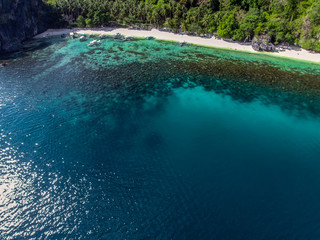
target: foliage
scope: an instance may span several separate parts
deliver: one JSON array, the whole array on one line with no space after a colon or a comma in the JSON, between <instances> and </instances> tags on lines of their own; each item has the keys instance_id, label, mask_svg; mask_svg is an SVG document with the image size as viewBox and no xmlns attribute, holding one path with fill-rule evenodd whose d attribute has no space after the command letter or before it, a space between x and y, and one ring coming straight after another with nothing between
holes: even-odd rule
<instances>
[{"instance_id":1,"label":"foliage","mask_svg":"<svg viewBox=\"0 0 320 240\"><path fill-rule=\"evenodd\" d=\"M63 17L73 24L80 27L85 27L101 26L111 24L147 26L162 27L175 31L180 30L199 34L204 33L212 33L216 32L219 36L236 40L251 40L255 35L268 34L274 43L286 42L299 44L309 49L319 50L320 30L320 0L44 0L60 12Z\"/></svg>"},{"instance_id":2,"label":"foliage","mask_svg":"<svg viewBox=\"0 0 320 240\"><path fill-rule=\"evenodd\" d=\"M91 18L87 18L85 21L87 27L93 27L93 25L94 27L93 22Z\"/></svg>"},{"instance_id":3,"label":"foliage","mask_svg":"<svg viewBox=\"0 0 320 240\"><path fill-rule=\"evenodd\" d=\"M85 27L86 26L86 22L84 17L81 15L79 16L78 17L76 21L76 25L79 27Z\"/></svg>"},{"instance_id":4,"label":"foliage","mask_svg":"<svg viewBox=\"0 0 320 240\"><path fill-rule=\"evenodd\" d=\"M236 28L237 30L238 28L238 24L235 18L235 11L229 11L231 12L226 12L219 25L217 31L218 35L225 38L231 38L234 36Z\"/></svg>"}]
</instances>

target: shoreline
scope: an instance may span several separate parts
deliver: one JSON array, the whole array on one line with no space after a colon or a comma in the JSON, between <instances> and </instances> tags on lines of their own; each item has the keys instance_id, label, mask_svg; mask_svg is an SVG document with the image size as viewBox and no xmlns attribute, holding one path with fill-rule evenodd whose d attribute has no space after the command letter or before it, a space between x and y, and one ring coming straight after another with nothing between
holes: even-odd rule
<instances>
[{"instance_id":1,"label":"shoreline","mask_svg":"<svg viewBox=\"0 0 320 240\"><path fill-rule=\"evenodd\" d=\"M161 40L181 42L186 42L188 43L206 47L211 47L225 49L238 51L242 51L259 54L266 54L270 56L288 58L297 60L301 60L320 64L320 53L313 53L307 50L301 48L291 49L286 49L282 51L272 52L259 52L254 50L250 44L229 41L221 39L218 39L213 36L212 38L208 38L196 36L177 34L170 32L161 31L156 29L148 30L140 30L124 28L115 28L108 27L104 28L84 28L62 29L49 29L42 33L35 36L34 38L37 39L46 37L57 36L64 34L69 34L72 32L80 34L103 34L114 35L119 33L125 36L142 37L146 37L151 36L156 39Z\"/></svg>"}]
</instances>

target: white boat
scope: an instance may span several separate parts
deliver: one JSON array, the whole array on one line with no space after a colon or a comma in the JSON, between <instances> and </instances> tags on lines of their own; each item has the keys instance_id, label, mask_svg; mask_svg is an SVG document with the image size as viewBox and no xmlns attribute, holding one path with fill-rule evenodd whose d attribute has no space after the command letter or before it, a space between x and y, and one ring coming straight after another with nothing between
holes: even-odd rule
<instances>
[{"instance_id":1,"label":"white boat","mask_svg":"<svg viewBox=\"0 0 320 240\"><path fill-rule=\"evenodd\" d=\"M87 40L86 37L87 36L81 36L80 39L81 42L83 42Z\"/></svg>"},{"instance_id":2,"label":"white boat","mask_svg":"<svg viewBox=\"0 0 320 240\"><path fill-rule=\"evenodd\" d=\"M106 39L108 37L104 34L102 34L98 37L101 39Z\"/></svg>"},{"instance_id":3,"label":"white boat","mask_svg":"<svg viewBox=\"0 0 320 240\"><path fill-rule=\"evenodd\" d=\"M100 46L101 45L101 41L100 40L96 41L98 40L94 40L92 41L88 44L86 45L91 46Z\"/></svg>"},{"instance_id":4,"label":"white boat","mask_svg":"<svg viewBox=\"0 0 320 240\"><path fill-rule=\"evenodd\" d=\"M127 37L126 36L124 40L127 41L134 41L136 39L134 37L130 36Z\"/></svg>"},{"instance_id":5,"label":"white boat","mask_svg":"<svg viewBox=\"0 0 320 240\"><path fill-rule=\"evenodd\" d=\"M74 39L76 37L74 33L72 31L70 34L70 38Z\"/></svg>"}]
</instances>

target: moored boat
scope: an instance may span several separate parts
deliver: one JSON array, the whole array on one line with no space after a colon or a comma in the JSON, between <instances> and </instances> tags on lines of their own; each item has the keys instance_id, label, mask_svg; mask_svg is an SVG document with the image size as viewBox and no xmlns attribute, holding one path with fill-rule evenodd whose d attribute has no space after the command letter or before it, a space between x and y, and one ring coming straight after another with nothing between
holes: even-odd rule
<instances>
[{"instance_id":1,"label":"moored boat","mask_svg":"<svg viewBox=\"0 0 320 240\"><path fill-rule=\"evenodd\" d=\"M134 37L130 36L127 37L126 36L124 40L127 41L134 41L136 39Z\"/></svg>"},{"instance_id":2,"label":"moored boat","mask_svg":"<svg viewBox=\"0 0 320 240\"><path fill-rule=\"evenodd\" d=\"M186 46L188 46L186 47L190 46L190 44L184 41L182 42L179 43L179 44L181 47Z\"/></svg>"},{"instance_id":3,"label":"moored boat","mask_svg":"<svg viewBox=\"0 0 320 240\"><path fill-rule=\"evenodd\" d=\"M101 45L101 41L99 40L94 40L92 41L88 44L86 45L91 46L100 46Z\"/></svg>"},{"instance_id":4,"label":"moored boat","mask_svg":"<svg viewBox=\"0 0 320 240\"><path fill-rule=\"evenodd\" d=\"M117 33L114 37L114 39L124 39L124 35L123 37L120 33Z\"/></svg>"},{"instance_id":5,"label":"moored boat","mask_svg":"<svg viewBox=\"0 0 320 240\"><path fill-rule=\"evenodd\" d=\"M87 41L87 40L86 36L81 36L80 39L81 42Z\"/></svg>"},{"instance_id":6,"label":"moored boat","mask_svg":"<svg viewBox=\"0 0 320 240\"><path fill-rule=\"evenodd\" d=\"M70 38L73 39L77 38L76 37L76 34L73 32L70 33Z\"/></svg>"},{"instance_id":7,"label":"moored boat","mask_svg":"<svg viewBox=\"0 0 320 240\"><path fill-rule=\"evenodd\" d=\"M100 34L99 37L101 39L106 39L107 37L108 36L104 34Z\"/></svg>"}]
</instances>

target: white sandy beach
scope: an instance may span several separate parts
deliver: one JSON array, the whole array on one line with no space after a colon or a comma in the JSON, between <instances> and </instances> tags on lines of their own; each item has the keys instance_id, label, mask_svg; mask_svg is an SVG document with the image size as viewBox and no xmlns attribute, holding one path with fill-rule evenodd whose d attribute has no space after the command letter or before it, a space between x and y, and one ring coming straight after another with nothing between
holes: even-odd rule
<instances>
[{"instance_id":1,"label":"white sandy beach","mask_svg":"<svg viewBox=\"0 0 320 240\"><path fill-rule=\"evenodd\" d=\"M252 49L251 45L242 44L235 42L218 39L214 37L210 38L201 38L203 37L185 35L162 31L155 29L149 30L139 30L123 28L97 28L87 29L75 28L73 29L50 29L43 33L36 36L35 38L40 38L47 37L64 34L68 34L74 32L80 34L105 34L114 35L117 33L119 33L126 36L145 37L151 36L157 39L173 41L182 42L184 41L193 44L221 48L245 51L258 53ZM303 49L298 49L294 50L290 49L285 50L276 52L268 53L264 53L271 55L296 59L320 63L320 53L313 53L307 50Z\"/></svg>"}]
</instances>

